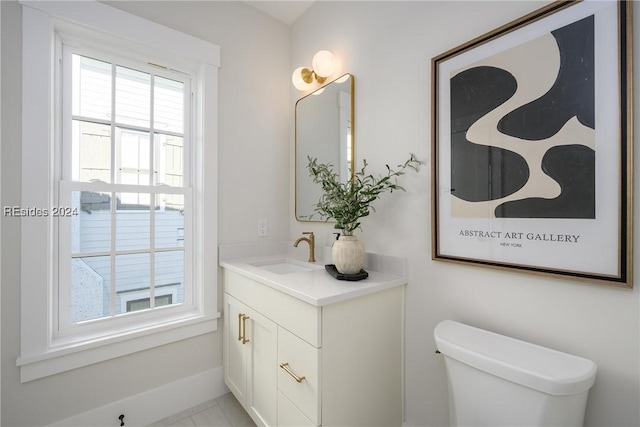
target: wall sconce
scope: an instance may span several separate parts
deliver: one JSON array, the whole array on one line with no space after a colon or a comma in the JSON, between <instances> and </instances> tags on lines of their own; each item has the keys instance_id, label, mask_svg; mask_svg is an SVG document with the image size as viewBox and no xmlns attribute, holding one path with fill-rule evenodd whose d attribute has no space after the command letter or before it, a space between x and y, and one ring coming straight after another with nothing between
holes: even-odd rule
<instances>
[{"instance_id":1,"label":"wall sconce","mask_svg":"<svg viewBox=\"0 0 640 427\"><path fill-rule=\"evenodd\" d=\"M308 89L313 82L314 79L321 84L325 82L327 78L336 71L337 65L334 55L330 52L326 50L321 50L314 55L312 62L312 70L305 67L298 67L293 73L292 78L292 82L296 89L303 91Z\"/></svg>"}]
</instances>

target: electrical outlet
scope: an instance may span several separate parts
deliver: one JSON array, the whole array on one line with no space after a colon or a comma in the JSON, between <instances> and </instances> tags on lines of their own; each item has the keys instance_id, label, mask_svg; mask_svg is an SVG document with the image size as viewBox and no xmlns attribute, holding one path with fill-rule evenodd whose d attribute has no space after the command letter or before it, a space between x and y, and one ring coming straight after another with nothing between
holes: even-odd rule
<instances>
[{"instance_id":1,"label":"electrical outlet","mask_svg":"<svg viewBox=\"0 0 640 427\"><path fill-rule=\"evenodd\" d=\"M257 236L260 237L264 237L268 236L268 221L265 219L261 219L259 220L258 221L257 232Z\"/></svg>"}]
</instances>

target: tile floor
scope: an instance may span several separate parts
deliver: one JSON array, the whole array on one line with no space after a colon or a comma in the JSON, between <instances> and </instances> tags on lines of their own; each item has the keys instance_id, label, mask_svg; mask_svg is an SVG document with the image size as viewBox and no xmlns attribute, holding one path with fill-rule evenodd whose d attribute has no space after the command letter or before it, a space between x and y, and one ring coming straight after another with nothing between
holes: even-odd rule
<instances>
[{"instance_id":1,"label":"tile floor","mask_svg":"<svg viewBox=\"0 0 640 427\"><path fill-rule=\"evenodd\" d=\"M256 425L239 403L231 393L227 393L219 398L209 401L183 412L167 418L151 425L150 427L255 427Z\"/></svg>"}]
</instances>

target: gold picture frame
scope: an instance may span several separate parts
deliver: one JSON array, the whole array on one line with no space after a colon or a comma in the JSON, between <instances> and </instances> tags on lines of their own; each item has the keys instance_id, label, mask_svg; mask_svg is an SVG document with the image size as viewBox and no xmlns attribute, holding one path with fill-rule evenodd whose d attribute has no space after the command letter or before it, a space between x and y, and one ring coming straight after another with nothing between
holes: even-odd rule
<instances>
[{"instance_id":1,"label":"gold picture frame","mask_svg":"<svg viewBox=\"0 0 640 427\"><path fill-rule=\"evenodd\" d=\"M629 288L633 286L632 229L633 190L632 41L632 2L564 1L553 3L433 58L432 69L432 259L516 271Z\"/></svg>"}]
</instances>

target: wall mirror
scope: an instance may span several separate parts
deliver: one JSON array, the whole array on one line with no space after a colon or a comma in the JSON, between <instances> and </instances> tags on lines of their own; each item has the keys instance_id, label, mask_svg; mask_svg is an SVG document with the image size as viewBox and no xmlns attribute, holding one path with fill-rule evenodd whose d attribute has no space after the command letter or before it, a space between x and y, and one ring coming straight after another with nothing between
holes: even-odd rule
<instances>
[{"instance_id":1,"label":"wall mirror","mask_svg":"<svg viewBox=\"0 0 640 427\"><path fill-rule=\"evenodd\" d=\"M322 191L319 184L314 184L307 170L308 156L317 158L319 163L331 163L344 182L352 179L353 170L354 134L354 77L350 74L346 74L333 81L297 101L295 111L295 149L296 153L295 170L296 179L295 200L295 216L298 221L322 221L317 215L312 217L315 205L321 196Z\"/></svg>"}]
</instances>

